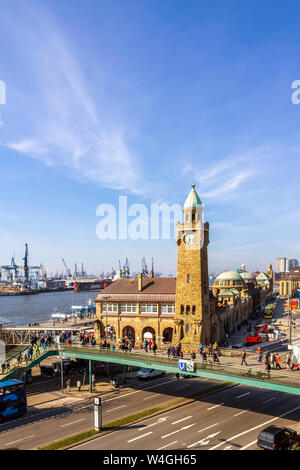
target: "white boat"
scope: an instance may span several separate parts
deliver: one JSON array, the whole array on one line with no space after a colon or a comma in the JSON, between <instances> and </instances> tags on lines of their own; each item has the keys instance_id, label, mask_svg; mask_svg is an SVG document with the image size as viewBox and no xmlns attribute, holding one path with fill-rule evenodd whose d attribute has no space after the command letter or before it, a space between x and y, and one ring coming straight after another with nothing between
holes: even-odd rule
<instances>
[{"instance_id":1,"label":"white boat","mask_svg":"<svg viewBox=\"0 0 300 470\"><path fill-rule=\"evenodd\" d=\"M51 317L52 320L68 320L66 319L70 318L70 315L69 314L59 313L61 312L56 312L52 314Z\"/></svg>"}]
</instances>

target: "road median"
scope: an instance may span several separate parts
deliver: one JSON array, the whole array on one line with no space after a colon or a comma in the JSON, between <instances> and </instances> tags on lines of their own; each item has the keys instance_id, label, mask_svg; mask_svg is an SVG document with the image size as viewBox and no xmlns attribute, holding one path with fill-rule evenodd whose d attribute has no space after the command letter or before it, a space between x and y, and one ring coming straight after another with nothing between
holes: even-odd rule
<instances>
[{"instance_id":1,"label":"road median","mask_svg":"<svg viewBox=\"0 0 300 470\"><path fill-rule=\"evenodd\" d=\"M55 441L50 444L38 447L37 450L68 450L75 446L112 432L121 428L141 421L147 418L156 416L173 409L189 404L198 399L236 385L230 382L220 383L199 392L194 393L184 398L173 399L160 406L141 411L134 414L111 422L104 425L103 424L102 431L99 431L92 429L79 433L73 435L61 440Z\"/></svg>"}]
</instances>

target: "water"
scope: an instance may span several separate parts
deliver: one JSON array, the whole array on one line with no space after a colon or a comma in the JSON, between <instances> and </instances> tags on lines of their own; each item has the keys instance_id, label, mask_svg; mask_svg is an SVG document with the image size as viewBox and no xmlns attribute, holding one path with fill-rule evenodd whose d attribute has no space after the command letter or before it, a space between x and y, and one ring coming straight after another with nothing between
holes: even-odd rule
<instances>
[{"instance_id":1,"label":"water","mask_svg":"<svg viewBox=\"0 0 300 470\"><path fill-rule=\"evenodd\" d=\"M76 293L73 291L64 291L66 292L44 293L35 295L13 296L0 296L0 316L13 322L7 326L15 326L26 325L37 322L40 323L45 322L50 320L56 308L58 312L65 313L69 312L72 305L86 305L89 298L93 300L97 297L98 292L82 292Z\"/></svg>"}]
</instances>

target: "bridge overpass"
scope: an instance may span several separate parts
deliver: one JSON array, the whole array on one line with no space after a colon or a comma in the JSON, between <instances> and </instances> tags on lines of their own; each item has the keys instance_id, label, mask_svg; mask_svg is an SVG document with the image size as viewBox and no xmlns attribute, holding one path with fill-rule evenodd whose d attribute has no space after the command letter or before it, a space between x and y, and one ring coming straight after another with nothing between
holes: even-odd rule
<instances>
[{"instance_id":1,"label":"bridge overpass","mask_svg":"<svg viewBox=\"0 0 300 470\"><path fill-rule=\"evenodd\" d=\"M93 322L86 319L85 322L79 322L75 325L60 325L54 324L57 322L52 322L52 325L37 326L25 327L6 327L0 328L0 340L4 342L8 346L24 345L29 345L34 336L38 337L42 334L48 334L53 337L63 332L71 331L72 337L75 337L82 330L88 330L93 327Z\"/></svg>"},{"instance_id":2,"label":"bridge overpass","mask_svg":"<svg viewBox=\"0 0 300 470\"><path fill-rule=\"evenodd\" d=\"M112 351L105 348L78 345L70 346L62 344L55 344L39 355L34 355L31 361L27 363L17 364L16 355L11 354L10 360L11 364L11 368L6 374L0 375L0 381L8 378L21 377L25 372L38 364L50 356L58 356L62 358L77 359L77 358L89 360L89 382L91 391L92 365L92 361L114 363L123 365L125 371L125 366L144 367L162 370L173 373L179 372L185 374L216 380L242 384L247 386L279 391L293 394L300 395L300 373L297 371L273 370L266 372L256 367L230 365L225 363L205 363L198 361L194 361L194 371L189 372L185 371L180 371L178 365L178 359L162 354L147 353L143 350L139 351L131 352L120 350Z\"/></svg>"}]
</instances>

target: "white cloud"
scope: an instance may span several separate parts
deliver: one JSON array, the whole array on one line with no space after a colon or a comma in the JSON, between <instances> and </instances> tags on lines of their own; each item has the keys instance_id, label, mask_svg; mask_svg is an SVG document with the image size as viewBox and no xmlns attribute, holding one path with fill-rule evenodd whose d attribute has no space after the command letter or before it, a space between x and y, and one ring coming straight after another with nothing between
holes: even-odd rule
<instances>
[{"instance_id":1,"label":"white cloud","mask_svg":"<svg viewBox=\"0 0 300 470\"><path fill-rule=\"evenodd\" d=\"M31 11L32 17L22 21L22 35L17 36L22 44L26 63L30 70L32 81L36 86L33 96L27 97L33 105L28 109L21 110L23 126L18 129L18 134L12 135L11 130L2 145L26 155L39 160L45 164L66 169L68 174L98 183L99 185L115 189L126 189L136 193L144 193L146 189L144 185L138 158L133 153L128 142L129 128L101 109L101 99L106 99L100 85L97 89L97 96L93 96L89 90L87 77L83 74L80 64L60 33L57 25L40 6L35 12ZM33 55L30 45L34 42L35 50ZM16 37L16 47L21 46ZM33 34L33 23L35 26Z\"/></svg>"},{"instance_id":2,"label":"white cloud","mask_svg":"<svg viewBox=\"0 0 300 470\"><path fill-rule=\"evenodd\" d=\"M263 190L263 188L257 188L253 182L259 180L257 179L266 173L266 161L276 154L277 151L265 145L260 147L251 149L242 149L213 163L210 167L202 168L193 167L188 164L184 166L182 171L185 175L189 174L193 175L193 179L198 183L199 193L203 198L221 200L233 198L241 195L244 197L248 194Z\"/></svg>"}]
</instances>

